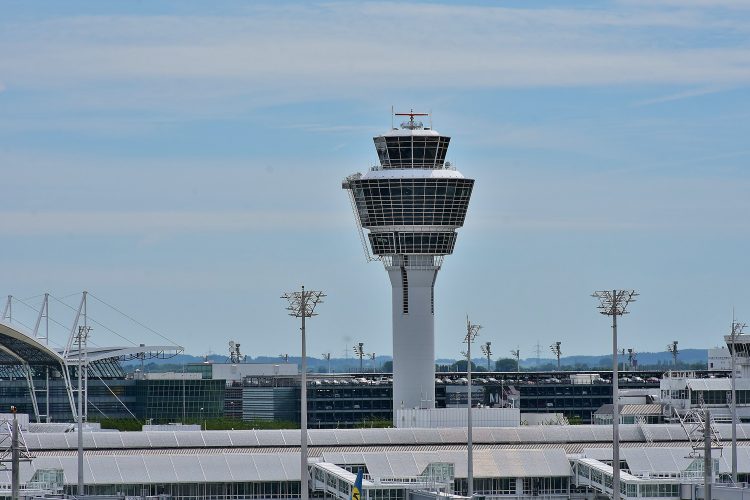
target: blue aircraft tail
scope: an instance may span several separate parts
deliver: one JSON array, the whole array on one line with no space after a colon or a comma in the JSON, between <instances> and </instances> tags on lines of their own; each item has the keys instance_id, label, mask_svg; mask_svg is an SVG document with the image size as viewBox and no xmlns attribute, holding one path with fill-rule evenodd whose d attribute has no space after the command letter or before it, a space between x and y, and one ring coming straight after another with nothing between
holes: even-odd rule
<instances>
[{"instance_id":1,"label":"blue aircraft tail","mask_svg":"<svg viewBox=\"0 0 750 500\"><path fill-rule=\"evenodd\" d=\"M351 500L361 500L362 483L363 473L361 467L358 471L354 486L353 485L352 491Z\"/></svg>"}]
</instances>

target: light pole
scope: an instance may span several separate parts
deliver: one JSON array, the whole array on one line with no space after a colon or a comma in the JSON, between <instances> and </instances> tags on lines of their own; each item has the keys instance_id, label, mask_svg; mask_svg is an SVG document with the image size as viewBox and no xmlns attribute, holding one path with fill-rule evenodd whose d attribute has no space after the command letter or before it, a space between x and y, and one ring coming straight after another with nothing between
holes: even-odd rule
<instances>
[{"instance_id":1,"label":"light pole","mask_svg":"<svg viewBox=\"0 0 750 500\"><path fill-rule=\"evenodd\" d=\"M628 350L627 348L628 356L628 360L629 370L635 370L636 364L637 353L633 348L629 348Z\"/></svg>"},{"instance_id":2,"label":"light pole","mask_svg":"<svg viewBox=\"0 0 750 500\"><path fill-rule=\"evenodd\" d=\"M599 300L599 312L604 315L612 316L613 373L612 377L613 411L613 475L612 500L618 500L620 496L620 470L619 447L619 409L618 402L619 398L618 377L618 354L617 331L617 317L628 313L626 309L629 303L634 301L638 294L633 290L613 290L611 291L598 291L591 295Z\"/></svg>"},{"instance_id":3,"label":"light pole","mask_svg":"<svg viewBox=\"0 0 750 500\"><path fill-rule=\"evenodd\" d=\"M741 334L746 325L738 322L733 317L731 331L731 368L732 372L731 385L731 406L732 428L732 451L731 455L732 461L732 480L735 485L737 482L737 443L736 422L737 422L736 409L736 336Z\"/></svg>"},{"instance_id":4,"label":"light pole","mask_svg":"<svg viewBox=\"0 0 750 500\"><path fill-rule=\"evenodd\" d=\"M307 382L306 377L307 373L306 345L305 318L317 315L314 311L316 307L326 295L321 291L307 291L301 285L301 291L287 292L280 297L288 301L288 309L290 316L301 318L301 376L300 389L301 393L300 406L301 434L301 483L300 487L301 493L301 500L308 500L309 495L308 480L308 452L307 447L308 443L307 428Z\"/></svg>"},{"instance_id":5,"label":"light pole","mask_svg":"<svg viewBox=\"0 0 750 500\"><path fill-rule=\"evenodd\" d=\"M85 357L87 338L92 328L86 325L86 318L84 315L84 326L79 326L76 338L78 345L77 373L78 377L78 393L77 410L78 416L77 429L78 451L77 455L78 471L78 480L77 489L79 497L84 495L84 470L83 447L83 419L84 413L83 408L83 404L85 396L83 382L84 377L83 373L87 368L87 363Z\"/></svg>"},{"instance_id":6,"label":"light pole","mask_svg":"<svg viewBox=\"0 0 750 500\"><path fill-rule=\"evenodd\" d=\"M353 346L353 348L355 355L359 358L360 364L360 373L363 373L363 357L365 356L364 349L363 350L364 343L360 341L357 345Z\"/></svg>"},{"instance_id":7,"label":"light pole","mask_svg":"<svg viewBox=\"0 0 750 500\"><path fill-rule=\"evenodd\" d=\"M557 371L561 370L560 356L561 358L561 343L562 342L558 341L549 346L554 355L555 354L557 361Z\"/></svg>"},{"instance_id":8,"label":"light pole","mask_svg":"<svg viewBox=\"0 0 750 500\"><path fill-rule=\"evenodd\" d=\"M487 370L489 373L490 369L491 357L492 353L491 348L491 343L492 342L488 341L481 345L481 348L483 353L487 358Z\"/></svg>"},{"instance_id":9,"label":"light pole","mask_svg":"<svg viewBox=\"0 0 750 500\"><path fill-rule=\"evenodd\" d=\"M464 341L467 345L466 357L467 359L467 393L468 397L467 402L467 466L468 470L467 479L467 495L469 498L473 497L473 454L472 431L472 397L471 346L478 334L482 326L472 324L467 315L467 329Z\"/></svg>"},{"instance_id":10,"label":"light pole","mask_svg":"<svg viewBox=\"0 0 750 500\"><path fill-rule=\"evenodd\" d=\"M329 375L331 372L331 354L330 352L328 353L324 353L322 354L323 358L327 361L327 367L328 365L327 372Z\"/></svg>"},{"instance_id":11,"label":"light pole","mask_svg":"<svg viewBox=\"0 0 750 500\"><path fill-rule=\"evenodd\" d=\"M676 370L677 366L677 357L679 353L678 345L678 341L675 340L670 344L667 345L667 351L671 353L673 357L673 362L675 370Z\"/></svg>"},{"instance_id":12,"label":"light pole","mask_svg":"<svg viewBox=\"0 0 750 500\"><path fill-rule=\"evenodd\" d=\"M520 348L515 349L517 350L512 350L510 351L513 357L516 359L517 370L520 374Z\"/></svg>"}]
</instances>

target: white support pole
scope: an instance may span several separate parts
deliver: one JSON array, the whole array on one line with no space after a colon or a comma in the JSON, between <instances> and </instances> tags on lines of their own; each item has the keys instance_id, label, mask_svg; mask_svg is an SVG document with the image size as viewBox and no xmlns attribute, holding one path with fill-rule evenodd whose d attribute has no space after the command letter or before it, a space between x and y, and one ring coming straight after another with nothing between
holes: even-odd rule
<instances>
[{"instance_id":1,"label":"white support pole","mask_svg":"<svg viewBox=\"0 0 750 500\"><path fill-rule=\"evenodd\" d=\"M84 397L83 390L83 381L82 377L83 365L82 349L83 331L79 330L78 339L78 383L77 434L77 463L78 467L77 474L77 493L79 497L84 496L84 467L83 444L83 415L82 402Z\"/></svg>"},{"instance_id":2,"label":"white support pole","mask_svg":"<svg viewBox=\"0 0 750 500\"><path fill-rule=\"evenodd\" d=\"M620 496L620 474L619 413L619 387L618 360L617 356L618 352L617 337L617 322L616 305L613 305L612 323L613 345L613 365L612 386L613 408L613 460L612 464L613 470L613 500L619 500ZM616 295L615 291L612 295Z\"/></svg>"},{"instance_id":3,"label":"white support pole","mask_svg":"<svg viewBox=\"0 0 750 500\"><path fill-rule=\"evenodd\" d=\"M472 382L471 359L471 346L472 342L471 335L471 326L469 323L469 329L467 346L467 393L468 397L467 404L467 483L467 496L471 499L473 496L473 461L472 418Z\"/></svg>"},{"instance_id":4,"label":"white support pole","mask_svg":"<svg viewBox=\"0 0 750 500\"><path fill-rule=\"evenodd\" d=\"M8 321L12 323L12 295L8 295L7 298L3 312L2 316L0 319L4 321L8 317Z\"/></svg>"},{"instance_id":5,"label":"white support pole","mask_svg":"<svg viewBox=\"0 0 750 500\"><path fill-rule=\"evenodd\" d=\"M305 314L307 297L303 286L301 287L302 293L301 336L301 398L300 407L301 429L301 500L308 500L309 491L308 478L308 444L307 421L307 371L306 348Z\"/></svg>"},{"instance_id":6,"label":"white support pole","mask_svg":"<svg viewBox=\"0 0 750 500\"><path fill-rule=\"evenodd\" d=\"M86 299L87 292L84 291L72 325L67 343L62 356L66 359L76 338L77 333L77 329L80 318Z\"/></svg>"},{"instance_id":7,"label":"white support pole","mask_svg":"<svg viewBox=\"0 0 750 500\"><path fill-rule=\"evenodd\" d=\"M35 418L35 419L38 424L41 421L37 397L36 396L36 390L34 385L33 374L32 370L28 363L24 362L22 366L22 369L24 373L30 393L31 400Z\"/></svg>"},{"instance_id":8,"label":"white support pole","mask_svg":"<svg viewBox=\"0 0 750 500\"><path fill-rule=\"evenodd\" d=\"M732 372L731 381L731 419L732 417L731 428L732 439L731 454L732 480L733 484L737 484L738 477L737 462L737 426L736 397L736 336L738 325L733 318L732 324L731 339L732 343L731 350L731 368Z\"/></svg>"}]
</instances>

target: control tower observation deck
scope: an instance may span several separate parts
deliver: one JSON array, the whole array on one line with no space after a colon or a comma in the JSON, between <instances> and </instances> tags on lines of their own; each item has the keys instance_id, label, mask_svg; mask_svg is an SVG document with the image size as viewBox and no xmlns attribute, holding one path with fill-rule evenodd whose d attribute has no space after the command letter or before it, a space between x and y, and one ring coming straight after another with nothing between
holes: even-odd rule
<instances>
[{"instance_id":1,"label":"control tower observation deck","mask_svg":"<svg viewBox=\"0 0 750 500\"><path fill-rule=\"evenodd\" d=\"M450 138L423 126L414 116L425 116L418 113L405 113L409 120L384 134L373 138L380 163L363 174L357 173L343 180L343 188L348 190L364 246L369 259L382 261L389 276L392 289L393 364L393 408L434 408L435 381L434 312L434 284L444 256L453 253L457 235L456 230L463 225L474 183L474 179L466 179L445 160ZM368 232L366 241L363 229Z\"/></svg>"}]
</instances>

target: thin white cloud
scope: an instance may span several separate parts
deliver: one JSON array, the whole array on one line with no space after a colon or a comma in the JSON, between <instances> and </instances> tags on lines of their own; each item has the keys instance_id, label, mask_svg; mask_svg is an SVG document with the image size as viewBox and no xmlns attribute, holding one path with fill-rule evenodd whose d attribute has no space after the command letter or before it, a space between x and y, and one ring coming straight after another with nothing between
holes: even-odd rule
<instances>
[{"instance_id":1,"label":"thin white cloud","mask_svg":"<svg viewBox=\"0 0 750 500\"><path fill-rule=\"evenodd\" d=\"M731 87L721 86L719 87L708 87L693 89L666 95L650 99L642 100L634 104L637 106L645 106L680 100L723 92L733 89Z\"/></svg>"},{"instance_id":2,"label":"thin white cloud","mask_svg":"<svg viewBox=\"0 0 750 500\"><path fill-rule=\"evenodd\" d=\"M132 234L161 237L165 235L181 233L229 233L256 230L266 231L283 229L316 230L338 228L352 225L349 214L307 211L303 212L277 212L267 211L245 212L197 212L193 211L177 212L105 212L101 211L81 212L7 212L0 212L0 233L9 236L31 236L96 234L101 235L123 235Z\"/></svg>"},{"instance_id":3,"label":"thin white cloud","mask_svg":"<svg viewBox=\"0 0 750 500\"><path fill-rule=\"evenodd\" d=\"M123 105L137 105L138 89L157 94L161 99L186 99L193 94L207 101L224 94L261 95L256 104L268 103L269 96L275 99L357 95L393 87L471 88L491 87L656 84L705 85L750 83L750 48L741 44L713 47L696 34L725 34L748 29L742 19L706 17L695 11L662 12L651 9L599 10L569 9L521 9L366 3L362 5L336 4L309 7L259 8L246 17L81 17L12 25L6 28L0 53L0 71L9 83L38 88L59 87L68 89L105 82L130 83L125 93L136 97ZM117 101L110 84L106 102ZM415 28L412 19L423 20Z\"/></svg>"}]
</instances>

